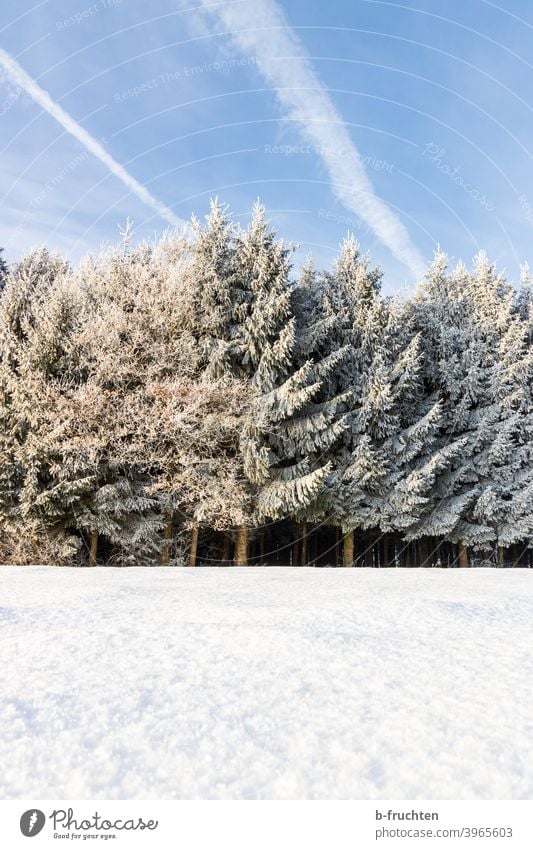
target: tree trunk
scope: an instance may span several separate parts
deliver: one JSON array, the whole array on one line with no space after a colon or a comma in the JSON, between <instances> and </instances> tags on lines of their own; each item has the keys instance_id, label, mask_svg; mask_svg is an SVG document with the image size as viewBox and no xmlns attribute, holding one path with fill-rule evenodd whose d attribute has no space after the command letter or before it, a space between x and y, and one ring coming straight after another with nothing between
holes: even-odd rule
<instances>
[{"instance_id":1,"label":"tree trunk","mask_svg":"<svg viewBox=\"0 0 533 849\"><path fill-rule=\"evenodd\" d=\"M247 566L248 562L249 529L245 527L238 528L235 549L235 557L234 564L237 566Z\"/></svg>"},{"instance_id":2,"label":"tree trunk","mask_svg":"<svg viewBox=\"0 0 533 849\"><path fill-rule=\"evenodd\" d=\"M223 532L223 537L221 551L221 563L228 563L229 559L230 551L230 539L227 533Z\"/></svg>"},{"instance_id":3,"label":"tree trunk","mask_svg":"<svg viewBox=\"0 0 533 849\"><path fill-rule=\"evenodd\" d=\"M265 551L265 536L264 531L260 531L260 563L262 564L264 563Z\"/></svg>"},{"instance_id":4,"label":"tree trunk","mask_svg":"<svg viewBox=\"0 0 533 849\"><path fill-rule=\"evenodd\" d=\"M441 549L438 537L430 537L431 551L431 563L432 567L438 567L440 561L441 555Z\"/></svg>"},{"instance_id":5,"label":"tree trunk","mask_svg":"<svg viewBox=\"0 0 533 849\"><path fill-rule=\"evenodd\" d=\"M374 564L373 563L373 557L374 537L371 532L367 532L365 536L365 540L364 544L365 548L364 555L365 567L372 568Z\"/></svg>"},{"instance_id":6,"label":"tree trunk","mask_svg":"<svg viewBox=\"0 0 533 849\"><path fill-rule=\"evenodd\" d=\"M499 569L504 567L504 550L503 546L498 546L498 565Z\"/></svg>"},{"instance_id":7,"label":"tree trunk","mask_svg":"<svg viewBox=\"0 0 533 849\"><path fill-rule=\"evenodd\" d=\"M296 525L296 535L293 542L292 551L292 566L296 567L299 566L300 543L299 534L299 529Z\"/></svg>"},{"instance_id":8,"label":"tree trunk","mask_svg":"<svg viewBox=\"0 0 533 849\"><path fill-rule=\"evenodd\" d=\"M354 531L350 531L344 536L343 551L343 567L352 567L354 560Z\"/></svg>"},{"instance_id":9,"label":"tree trunk","mask_svg":"<svg viewBox=\"0 0 533 849\"><path fill-rule=\"evenodd\" d=\"M193 526L191 534L191 541L189 557L189 567L196 567L197 553L199 530L198 525L195 523Z\"/></svg>"},{"instance_id":10,"label":"tree trunk","mask_svg":"<svg viewBox=\"0 0 533 849\"><path fill-rule=\"evenodd\" d=\"M459 567L464 568L470 566L469 561L467 548L461 540L458 544L458 559Z\"/></svg>"},{"instance_id":11,"label":"tree trunk","mask_svg":"<svg viewBox=\"0 0 533 849\"><path fill-rule=\"evenodd\" d=\"M383 538L383 534L380 534L376 543L376 565L378 569L382 569L384 564L384 557Z\"/></svg>"},{"instance_id":12,"label":"tree trunk","mask_svg":"<svg viewBox=\"0 0 533 849\"><path fill-rule=\"evenodd\" d=\"M424 566L426 558L425 559L424 546L421 538L417 539L416 543L417 561L416 566L420 567Z\"/></svg>"},{"instance_id":13,"label":"tree trunk","mask_svg":"<svg viewBox=\"0 0 533 849\"><path fill-rule=\"evenodd\" d=\"M383 567L390 567L390 535L386 533L383 537Z\"/></svg>"},{"instance_id":14,"label":"tree trunk","mask_svg":"<svg viewBox=\"0 0 533 849\"><path fill-rule=\"evenodd\" d=\"M160 560L160 565L168 565L170 561L170 554L172 534L172 518L171 514L167 514L165 518L164 537L165 541L161 551Z\"/></svg>"},{"instance_id":15,"label":"tree trunk","mask_svg":"<svg viewBox=\"0 0 533 849\"><path fill-rule=\"evenodd\" d=\"M98 539L99 535L97 530L92 530L90 536L89 559L89 565L92 567L96 566L97 551L98 543Z\"/></svg>"},{"instance_id":16,"label":"tree trunk","mask_svg":"<svg viewBox=\"0 0 533 849\"><path fill-rule=\"evenodd\" d=\"M303 522L301 525L301 564L299 565L306 566L307 564L307 522Z\"/></svg>"}]
</instances>

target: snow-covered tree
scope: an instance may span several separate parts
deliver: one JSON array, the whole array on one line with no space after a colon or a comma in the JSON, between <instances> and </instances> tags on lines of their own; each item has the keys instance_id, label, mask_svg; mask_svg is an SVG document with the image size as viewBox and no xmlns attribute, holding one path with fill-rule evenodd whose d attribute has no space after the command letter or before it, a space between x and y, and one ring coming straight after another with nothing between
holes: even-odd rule
<instances>
[{"instance_id":1,"label":"snow-covered tree","mask_svg":"<svg viewBox=\"0 0 533 849\"><path fill-rule=\"evenodd\" d=\"M56 559L62 560L72 555L76 547L74 538L68 535L62 516L46 502L46 493L53 484L53 475L62 465L54 449L62 439L62 398L74 379L70 359L70 345L77 319L78 298L71 286L69 265L45 249L36 249L13 267L0 303L0 410L2 443L0 454L0 505L4 557L25 561Z\"/></svg>"},{"instance_id":2,"label":"snow-covered tree","mask_svg":"<svg viewBox=\"0 0 533 849\"><path fill-rule=\"evenodd\" d=\"M188 261L181 270L181 281L185 296L181 299L183 327L197 343L201 357L200 364L205 370L208 378L216 379L229 374L239 374L242 351L243 322L246 314L248 295L238 265L236 232L227 209L214 200L204 226L194 217L192 224L193 237L186 245Z\"/></svg>"},{"instance_id":3,"label":"snow-covered tree","mask_svg":"<svg viewBox=\"0 0 533 849\"><path fill-rule=\"evenodd\" d=\"M473 508L474 519L492 528L500 549L518 541L529 541L533 535L533 519L530 506L533 501L533 410L531 404L531 385L533 374L533 358L529 343L529 330L515 314L515 294L512 288L488 261L483 252L476 259L470 282L476 324L484 335L488 353L486 357L487 387L485 403L481 408L484 421L480 441L492 430L488 443L476 458L476 472L478 476L480 493Z\"/></svg>"},{"instance_id":4,"label":"snow-covered tree","mask_svg":"<svg viewBox=\"0 0 533 849\"><path fill-rule=\"evenodd\" d=\"M361 254L357 243L351 236L342 245L334 273L322 276L315 288L331 321L326 340L329 352L343 351L343 357L329 383L328 390L331 395L343 399L347 425L331 456L333 470L328 482L327 509L330 521L341 526L345 535L343 562L348 566L354 563L355 529L403 530L413 524L426 502L433 481L427 464L432 460L431 447L440 412L436 397L425 398L422 385L419 339L409 335L402 305L381 296L381 271L370 266L368 257Z\"/></svg>"},{"instance_id":5,"label":"snow-covered tree","mask_svg":"<svg viewBox=\"0 0 533 849\"><path fill-rule=\"evenodd\" d=\"M102 467L102 484L111 497L102 516L101 533L118 546L121 557L132 551L137 561L144 550L147 557L159 556L168 563L174 527L185 524L193 532L189 563L194 566L198 529L202 524L221 529L242 521L249 508L249 492L238 450L242 419L247 413L249 390L231 368L223 369L218 353L225 344L222 319L210 326L208 314L195 316L192 308L202 284L204 269L193 256L201 246L170 238L154 248L145 245L126 256L112 255L86 276L88 311L84 324L85 359L92 364L92 380L119 413L116 424L116 440ZM198 240L212 237L208 227ZM107 507L118 524L111 527ZM216 251L213 247L209 261L216 262Z\"/></svg>"},{"instance_id":6,"label":"snow-covered tree","mask_svg":"<svg viewBox=\"0 0 533 849\"><path fill-rule=\"evenodd\" d=\"M521 274L520 287L516 299L517 311L521 319L526 323L528 344L533 345L533 277L530 271L528 264L524 263L521 268Z\"/></svg>"},{"instance_id":7,"label":"snow-covered tree","mask_svg":"<svg viewBox=\"0 0 533 849\"><path fill-rule=\"evenodd\" d=\"M495 543L506 545L513 539L522 539L528 535L529 508L525 508L522 491L528 499L531 449L526 396L531 367L526 348L524 327L514 311L512 289L482 253L476 259L471 273L460 263L451 273L447 269L447 258L439 252L415 301L416 321L423 338L425 380L429 391L437 391L442 404L443 416L438 443L441 452L460 445L451 464L438 474L427 513L414 530L415 535L444 535L458 545L459 565L468 565L467 545L483 551Z\"/></svg>"},{"instance_id":8,"label":"snow-covered tree","mask_svg":"<svg viewBox=\"0 0 533 849\"><path fill-rule=\"evenodd\" d=\"M241 237L238 252L240 273L248 294L244 329L242 367L251 376L252 384L258 395L255 413L244 433L241 443L247 476L258 488L255 504L255 516L258 521L275 520L289 516L303 522L316 508L331 468L327 455L330 448L343 432L345 421L336 398L325 398L323 387L342 357L337 352L332 356L322 356L317 343L326 326L322 315L304 315L298 310L299 300L290 280L290 249L277 239L260 205L256 205L249 228Z\"/></svg>"}]
</instances>

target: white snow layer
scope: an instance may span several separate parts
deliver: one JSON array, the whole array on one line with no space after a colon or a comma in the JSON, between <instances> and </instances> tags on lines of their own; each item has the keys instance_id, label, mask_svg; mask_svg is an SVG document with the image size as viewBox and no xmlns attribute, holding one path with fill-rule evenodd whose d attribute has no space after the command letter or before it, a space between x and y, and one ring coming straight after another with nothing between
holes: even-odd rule
<instances>
[{"instance_id":1,"label":"white snow layer","mask_svg":"<svg viewBox=\"0 0 533 849\"><path fill-rule=\"evenodd\" d=\"M408 570L248 568L148 569L1 567L0 572L0 798L63 798L364 799L531 798L533 794L533 574L526 570Z\"/></svg>"}]
</instances>

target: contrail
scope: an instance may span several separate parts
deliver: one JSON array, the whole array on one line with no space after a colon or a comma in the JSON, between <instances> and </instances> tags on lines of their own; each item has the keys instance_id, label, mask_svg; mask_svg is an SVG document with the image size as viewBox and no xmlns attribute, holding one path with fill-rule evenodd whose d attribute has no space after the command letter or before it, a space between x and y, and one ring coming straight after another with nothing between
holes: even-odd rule
<instances>
[{"instance_id":1,"label":"contrail","mask_svg":"<svg viewBox=\"0 0 533 849\"><path fill-rule=\"evenodd\" d=\"M230 36L236 49L255 56L256 65L265 79L274 89L287 118L297 124L303 137L310 142L327 169L334 193L343 205L364 220L390 251L418 277L424 273L425 263L421 254L411 241L407 230L399 218L382 199L377 196L364 167L363 161L351 139L346 125L320 80L302 43L289 26L282 9L275 0L251 0L247 3L211 5L211 0L199 0L201 8L224 28L224 34Z\"/></svg>"},{"instance_id":2,"label":"contrail","mask_svg":"<svg viewBox=\"0 0 533 849\"><path fill-rule=\"evenodd\" d=\"M103 164L115 176L147 206L173 227L180 228L186 226L185 222L176 216L169 207L159 201L120 164L106 151L104 147L79 124L58 104L49 95L19 64L10 54L0 48L0 64L5 70L11 81L21 88L43 109L51 116L71 135Z\"/></svg>"}]
</instances>

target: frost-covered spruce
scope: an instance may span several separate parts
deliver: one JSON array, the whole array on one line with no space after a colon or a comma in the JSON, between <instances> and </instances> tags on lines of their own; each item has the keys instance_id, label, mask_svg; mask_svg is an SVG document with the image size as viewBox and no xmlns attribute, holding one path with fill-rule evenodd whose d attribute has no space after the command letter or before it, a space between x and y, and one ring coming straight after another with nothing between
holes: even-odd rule
<instances>
[{"instance_id":1,"label":"frost-covered spruce","mask_svg":"<svg viewBox=\"0 0 533 849\"><path fill-rule=\"evenodd\" d=\"M249 530L252 523L254 484L244 472L246 464L240 449L241 440L251 418L248 407L253 393L251 367L248 351L246 322L251 308L251 288L240 254L242 239L224 206L214 201L204 224L193 218L193 235L186 248L188 257L181 278L182 327L190 336L197 361L197 370L193 380L203 394L196 399L212 397L215 406L206 405L207 419L196 413L197 424L207 425L204 435L192 444L208 455L204 464L200 457L189 465L194 485L191 489L200 496L197 503L184 508L193 521L192 548L196 546L198 522L228 530L234 525L235 558L240 564L247 561ZM230 541L227 533L220 558L227 560L226 544ZM205 438L209 432L213 441L211 449ZM192 549L189 563L196 561ZM227 408L221 403L225 393Z\"/></svg>"},{"instance_id":2,"label":"frost-covered spruce","mask_svg":"<svg viewBox=\"0 0 533 849\"><path fill-rule=\"evenodd\" d=\"M205 225L194 217L192 223L192 238L185 247L190 257L182 272L183 299L183 326L197 342L201 357L200 364L206 371L208 377L214 379L230 374L239 374L242 355L243 324L247 311L249 296L243 276L238 266L236 232L226 208L215 200L211 202L210 213L206 216Z\"/></svg>"},{"instance_id":3,"label":"frost-covered spruce","mask_svg":"<svg viewBox=\"0 0 533 849\"><path fill-rule=\"evenodd\" d=\"M56 487L63 470L63 456L61 450L66 412L64 398L75 380L69 353L78 313L78 299L70 284L70 269L65 262L41 247L33 251L12 268L0 301L0 417L1 421L0 480L0 512L2 523L1 547L3 559L11 562L60 561L72 556L76 548L75 539L69 534L64 507L72 493L66 486L60 493ZM70 415L78 416L80 411L71 409Z\"/></svg>"},{"instance_id":4,"label":"frost-covered spruce","mask_svg":"<svg viewBox=\"0 0 533 849\"><path fill-rule=\"evenodd\" d=\"M531 535L531 511L523 501L531 496L531 426L526 397L531 374L530 356L527 351L525 327L513 309L513 291L482 253L477 256L471 273L461 263L449 273L446 257L439 252L415 301L415 309L424 347L424 372L428 390L438 392L442 404L443 418L438 441L441 453L452 450L454 445L460 447L451 464L438 474L426 514L414 531L420 535L444 535L458 545L459 565L469 565L467 546L485 552L494 544L500 547Z\"/></svg>"},{"instance_id":5,"label":"frost-covered spruce","mask_svg":"<svg viewBox=\"0 0 533 849\"><path fill-rule=\"evenodd\" d=\"M516 298L516 305L517 311L521 319L526 323L527 329L527 339L530 346L533 344L533 277L530 271L528 264L524 263L521 268L521 275L520 286Z\"/></svg>"},{"instance_id":6,"label":"frost-covered spruce","mask_svg":"<svg viewBox=\"0 0 533 849\"><path fill-rule=\"evenodd\" d=\"M192 531L192 548L186 555L194 566L199 525L221 529L244 521L249 511L249 490L238 453L238 442L248 403L248 389L219 353L231 336L232 321L216 310L195 313L201 288L221 261L226 263L231 246L212 236L219 226L219 208L215 208L206 228L198 233L193 244L170 238L154 247L144 246L130 254L107 256L100 274L92 275L94 296L87 299L96 306L96 316L87 316L85 340L94 369L94 379L118 413L110 453L112 479L104 483L111 498L102 505L106 521L118 518L118 524L100 531L117 546L117 557L169 562L173 552L179 554L182 546L172 549L173 530ZM209 259L208 270L195 257L204 250ZM216 282L220 294L210 304L222 303L222 280ZM186 549L190 540L181 539Z\"/></svg>"},{"instance_id":7,"label":"frost-covered spruce","mask_svg":"<svg viewBox=\"0 0 533 849\"><path fill-rule=\"evenodd\" d=\"M345 421L338 399L326 397L324 387L342 356L321 351L320 343L329 325L321 312L304 313L301 292L293 288L290 279L290 250L277 240L260 205L256 205L250 226L243 235L239 247L240 268L249 293L249 305L245 325L243 366L251 376L253 386L258 393L257 412L243 436L242 449L248 476L258 488L254 515L259 522L289 517L301 522L316 514L330 469L329 450L345 429Z\"/></svg>"},{"instance_id":8,"label":"frost-covered spruce","mask_svg":"<svg viewBox=\"0 0 533 849\"><path fill-rule=\"evenodd\" d=\"M402 531L413 523L425 504L432 484L432 475L427 466L440 413L436 398L424 397L421 374L421 358L418 339L410 336L407 319L400 305L381 296L381 271L370 267L368 257L361 255L356 240L349 238L343 243L333 274L322 277L319 290L327 314L333 319L326 339L330 352L344 351L343 359L328 388L331 394L344 398L347 426L332 455L333 470L328 489L330 520L342 526L345 535L343 562L348 566L354 562L354 532L357 528Z\"/></svg>"},{"instance_id":9,"label":"frost-covered spruce","mask_svg":"<svg viewBox=\"0 0 533 849\"><path fill-rule=\"evenodd\" d=\"M486 344L490 353L487 357L488 383L484 417L487 423L493 422L493 434L489 443L476 459L476 469L479 479L480 493L473 509L474 518L493 528L500 551L513 543L530 539L533 534L533 520L531 508L533 501L533 410L531 406L531 383L533 375L533 353L529 345L529 328L514 314L515 292L482 253L476 259L469 283L475 305L476 322L485 334Z\"/></svg>"}]
</instances>

